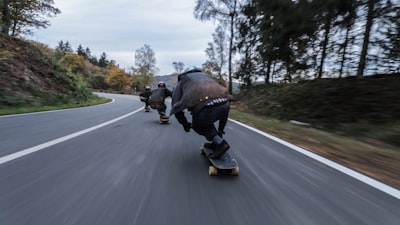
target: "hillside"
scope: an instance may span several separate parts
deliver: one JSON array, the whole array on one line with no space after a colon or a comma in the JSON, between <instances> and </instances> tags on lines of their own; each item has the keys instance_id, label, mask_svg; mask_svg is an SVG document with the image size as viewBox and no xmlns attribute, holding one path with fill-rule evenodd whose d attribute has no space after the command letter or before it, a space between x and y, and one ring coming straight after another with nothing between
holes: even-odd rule
<instances>
[{"instance_id":1,"label":"hillside","mask_svg":"<svg viewBox=\"0 0 400 225\"><path fill-rule=\"evenodd\" d=\"M0 34L0 108L7 107L16 107L38 105L52 105L77 99L87 95L85 87L80 86L79 82L76 77L68 74L66 69L63 69L55 60L53 56L54 54L53 50L39 43L22 40L23 39L14 38Z\"/></svg>"},{"instance_id":2,"label":"hillside","mask_svg":"<svg viewBox=\"0 0 400 225\"><path fill-rule=\"evenodd\" d=\"M359 79L352 77L340 79L325 79L306 81L290 84L257 85L241 91L241 93L235 96L236 102L233 104L244 111L251 112L260 115L276 118L287 121L294 120L308 123L313 127L319 128L357 137L368 137L372 135L383 141L400 146L400 75L378 75Z\"/></svg>"}]
</instances>

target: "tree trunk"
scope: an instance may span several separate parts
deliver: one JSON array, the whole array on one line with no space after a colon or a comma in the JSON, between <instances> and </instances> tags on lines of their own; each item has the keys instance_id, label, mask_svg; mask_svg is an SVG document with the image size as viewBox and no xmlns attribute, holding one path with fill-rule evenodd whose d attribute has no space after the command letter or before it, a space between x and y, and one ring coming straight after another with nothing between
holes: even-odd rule
<instances>
[{"instance_id":1,"label":"tree trunk","mask_svg":"<svg viewBox=\"0 0 400 225\"><path fill-rule=\"evenodd\" d=\"M379 0L368 0L368 9L367 20L365 30L364 39L361 54L357 72L357 76L358 78L362 78L364 74L363 75L364 71L366 62L366 58L368 49L370 34L371 28L373 24L374 14L374 7L376 3Z\"/></svg>"},{"instance_id":2,"label":"tree trunk","mask_svg":"<svg viewBox=\"0 0 400 225\"><path fill-rule=\"evenodd\" d=\"M233 12L231 16L230 27L230 37L229 50L228 67L228 73L229 79L228 90L231 95L232 93L232 63L233 45L233 40L234 32L233 27L234 20L234 16Z\"/></svg>"},{"instance_id":3,"label":"tree trunk","mask_svg":"<svg viewBox=\"0 0 400 225\"><path fill-rule=\"evenodd\" d=\"M267 65L267 69L265 77L265 84L269 84L270 82L269 83L271 71L272 61L272 59L268 59Z\"/></svg>"},{"instance_id":4,"label":"tree trunk","mask_svg":"<svg viewBox=\"0 0 400 225\"><path fill-rule=\"evenodd\" d=\"M331 10L330 10L327 16L325 24L325 33L324 37L322 53L321 58L318 75L318 78L322 78L323 69L324 61L326 57L326 51L329 39L330 30L331 26Z\"/></svg>"},{"instance_id":5,"label":"tree trunk","mask_svg":"<svg viewBox=\"0 0 400 225\"><path fill-rule=\"evenodd\" d=\"M9 0L2 0L1 9L1 23L0 21L1 29L1 33L9 35L8 34L11 23L10 20L9 1Z\"/></svg>"},{"instance_id":6,"label":"tree trunk","mask_svg":"<svg viewBox=\"0 0 400 225\"><path fill-rule=\"evenodd\" d=\"M237 0L235 0L234 3L234 5L233 12L231 12L230 17L230 37L229 50L228 69L229 82L228 89L229 93L232 94L232 60L233 48L234 30L234 19L237 13L236 10Z\"/></svg>"},{"instance_id":7,"label":"tree trunk","mask_svg":"<svg viewBox=\"0 0 400 225\"><path fill-rule=\"evenodd\" d=\"M350 31L350 27L347 27L345 38L345 40L343 44L343 50L340 65L341 63L339 71L339 78L342 78L343 71L345 60L346 62L346 53L347 47L349 40L348 41Z\"/></svg>"}]
</instances>

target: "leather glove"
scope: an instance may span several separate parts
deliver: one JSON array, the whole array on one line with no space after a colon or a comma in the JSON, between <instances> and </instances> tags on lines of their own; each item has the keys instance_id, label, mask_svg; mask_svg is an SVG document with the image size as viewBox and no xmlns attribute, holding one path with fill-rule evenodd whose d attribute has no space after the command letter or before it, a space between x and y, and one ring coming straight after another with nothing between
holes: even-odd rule
<instances>
[{"instance_id":1,"label":"leather glove","mask_svg":"<svg viewBox=\"0 0 400 225\"><path fill-rule=\"evenodd\" d=\"M183 125L185 132L189 132L191 127L191 123L188 122L184 124Z\"/></svg>"}]
</instances>

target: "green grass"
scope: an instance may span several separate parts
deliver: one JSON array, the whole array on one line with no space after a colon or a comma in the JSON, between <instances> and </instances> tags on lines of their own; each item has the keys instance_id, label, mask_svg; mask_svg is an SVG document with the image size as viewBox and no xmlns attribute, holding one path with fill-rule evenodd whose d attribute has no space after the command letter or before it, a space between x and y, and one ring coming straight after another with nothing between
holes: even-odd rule
<instances>
[{"instance_id":1,"label":"green grass","mask_svg":"<svg viewBox=\"0 0 400 225\"><path fill-rule=\"evenodd\" d=\"M239 121L294 144L322 156L338 163L344 165L395 187L400 188L400 149L395 146L387 144L372 138L355 138L310 127L299 126L288 122L244 112L232 107L230 114L230 118Z\"/></svg>"},{"instance_id":2,"label":"green grass","mask_svg":"<svg viewBox=\"0 0 400 225\"><path fill-rule=\"evenodd\" d=\"M26 113L37 112L55 110L73 108L83 107L88 106L101 104L106 103L111 101L110 99L99 97L94 97L96 98L92 98L87 101L79 102L72 102L64 104L60 104L48 106L37 106L21 107L17 107L1 108L0 111L0 115L4 115L17 114Z\"/></svg>"}]
</instances>

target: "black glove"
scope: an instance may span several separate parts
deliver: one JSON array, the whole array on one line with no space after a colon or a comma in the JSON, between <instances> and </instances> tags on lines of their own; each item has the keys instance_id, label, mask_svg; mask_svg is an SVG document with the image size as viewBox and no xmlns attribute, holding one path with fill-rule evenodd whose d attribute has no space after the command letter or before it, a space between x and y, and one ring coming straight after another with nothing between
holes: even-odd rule
<instances>
[{"instance_id":1,"label":"black glove","mask_svg":"<svg viewBox=\"0 0 400 225\"><path fill-rule=\"evenodd\" d=\"M224 134L226 133L223 131L218 131L217 133L222 139L223 135Z\"/></svg>"},{"instance_id":2,"label":"black glove","mask_svg":"<svg viewBox=\"0 0 400 225\"><path fill-rule=\"evenodd\" d=\"M191 123L188 122L184 124L183 125L185 132L189 132L191 127Z\"/></svg>"}]
</instances>

